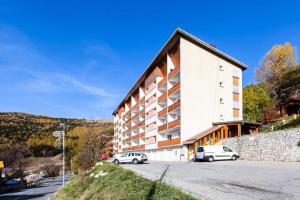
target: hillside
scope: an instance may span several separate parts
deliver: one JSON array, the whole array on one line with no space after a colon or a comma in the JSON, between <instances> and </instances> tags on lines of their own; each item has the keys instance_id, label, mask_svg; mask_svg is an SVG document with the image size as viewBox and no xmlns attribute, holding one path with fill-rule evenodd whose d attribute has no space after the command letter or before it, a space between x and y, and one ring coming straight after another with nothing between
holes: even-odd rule
<instances>
[{"instance_id":1,"label":"hillside","mask_svg":"<svg viewBox=\"0 0 300 200\"><path fill-rule=\"evenodd\" d=\"M18 144L22 143L27 142L29 138L35 135L41 135L39 134L47 135L51 135L53 131L61 130L60 124L63 123L68 126L68 130L72 130L76 127L91 126L100 126L107 125L111 124L111 121L95 120L74 119L70 118L57 118L39 115L35 115L26 113L10 112L6 113L2 112L0 115L0 144Z\"/></svg>"},{"instance_id":2,"label":"hillside","mask_svg":"<svg viewBox=\"0 0 300 200\"><path fill-rule=\"evenodd\" d=\"M9 113L0 113L0 159L5 161L6 165L17 166L24 162L24 159L30 157L52 157L62 152L61 145L61 140L59 140L52 135L52 131L62 130L62 123L66 125L66 147L67 165L70 166L71 160L74 160L75 168L82 167L83 168L92 165L98 158L97 156L101 153L111 153L112 148L113 128L113 123L109 120L88 120L82 119L60 118L22 113L13 112Z\"/></svg>"}]
</instances>

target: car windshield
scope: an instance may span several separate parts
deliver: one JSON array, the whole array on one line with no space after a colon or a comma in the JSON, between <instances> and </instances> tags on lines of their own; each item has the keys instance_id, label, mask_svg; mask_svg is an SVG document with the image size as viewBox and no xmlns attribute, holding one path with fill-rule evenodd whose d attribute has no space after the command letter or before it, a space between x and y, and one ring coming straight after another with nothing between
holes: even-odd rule
<instances>
[{"instance_id":1,"label":"car windshield","mask_svg":"<svg viewBox=\"0 0 300 200\"><path fill-rule=\"evenodd\" d=\"M203 152L204 148L202 147L198 147L197 150L197 152Z\"/></svg>"}]
</instances>

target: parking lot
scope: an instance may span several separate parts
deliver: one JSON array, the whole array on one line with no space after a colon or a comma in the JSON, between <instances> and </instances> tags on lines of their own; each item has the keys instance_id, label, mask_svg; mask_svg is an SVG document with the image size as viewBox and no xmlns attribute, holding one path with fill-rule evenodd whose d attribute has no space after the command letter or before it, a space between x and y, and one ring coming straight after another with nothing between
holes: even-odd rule
<instances>
[{"instance_id":1,"label":"parking lot","mask_svg":"<svg viewBox=\"0 0 300 200\"><path fill-rule=\"evenodd\" d=\"M158 180L160 179L164 182L180 187L184 190L208 199L294 199L300 199L300 163L266 162L246 161L242 161L218 161L210 163L206 162L189 163L173 162L157 162L151 161L147 164L135 165L131 164L121 165L125 168L132 170L145 177L154 180Z\"/></svg>"}]
</instances>

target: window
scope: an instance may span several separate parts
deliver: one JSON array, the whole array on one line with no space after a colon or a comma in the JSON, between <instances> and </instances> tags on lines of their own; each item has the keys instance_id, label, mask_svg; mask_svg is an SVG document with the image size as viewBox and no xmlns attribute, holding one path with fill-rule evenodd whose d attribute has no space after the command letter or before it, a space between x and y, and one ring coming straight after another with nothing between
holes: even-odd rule
<instances>
[{"instance_id":1,"label":"window","mask_svg":"<svg viewBox=\"0 0 300 200\"><path fill-rule=\"evenodd\" d=\"M224 87L224 85L223 81L220 81L219 83L219 87Z\"/></svg>"},{"instance_id":2,"label":"window","mask_svg":"<svg viewBox=\"0 0 300 200\"><path fill-rule=\"evenodd\" d=\"M134 156L134 153L129 153L128 156Z\"/></svg>"},{"instance_id":3,"label":"window","mask_svg":"<svg viewBox=\"0 0 300 200\"><path fill-rule=\"evenodd\" d=\"M221 65L219 65L219 69L220 71L224 71L224 67Z\"/></svg>"},{"instance_id":4,"label":"window","mask_svg":"<svg viewBox=\"0 0 300 200\"><path fill-rule=\"evenodd\" d=\"M220 98L220 104L224 104L224 99L222 98Z\"/></svg>"},{"instance_id":5,"label":"window","mask_svg":"<svg viewBox=\"0 0 300 200\"><path fill-rule=\"evenodd\" d=\"M224 152L232 152L232 150L224 146L223 148Z\"/></svg>"},{"instance_id":6,"label":"window","mask_svg":"<svg viewBox=\"0 0 300 200\"><path fill-rule=\"evenodd\" d=\"M220 114L220 120L224 120L224 118L223 114Z\"/></svg>"},{"instance_id":7,"label":"window","mask_svg":"<svg viewBox=\"0 0 300 200\"><path fill-rule=\"evenodd\" d=\"M167 135L167 139L170 140L172 139L172 135Z\"/></svg>"},{"instance_id":8,"label":"window","mask_svg":"<svg viewBox=\"0 0 300 200\"><path fill-rule=\"evenodd\" d=\"M135 153L135 156L141 156L141 154L139 153Z\"/></svg>"},{"instance_id":9,"label":"window","mask_svg":"<svg viewBox=\"0 0 300 200\"><path fill-rule=\"evenodd\" d=\"M127 155L127 153L124 154L123 153L121 157L126 157Z\"/></svg>"}]
</instances>

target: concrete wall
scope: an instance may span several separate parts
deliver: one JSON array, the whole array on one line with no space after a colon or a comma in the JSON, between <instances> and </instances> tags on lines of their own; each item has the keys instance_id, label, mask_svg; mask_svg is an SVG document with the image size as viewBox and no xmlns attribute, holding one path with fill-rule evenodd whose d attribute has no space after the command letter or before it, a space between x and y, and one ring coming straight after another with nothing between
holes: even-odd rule
<instances>
[{"instance_id":1,"label":"concrete wall","mask_svg":"<svg viewBox=\"0 0 300 200\"><path fill-rule=\"evenodd\" d=\"M230 138L226 139L221 142L222 145L227 146L233 149L239 153L242 159L247 160L270 161L296 161L300 162L300 129L289 129L289 130L270 132L272 133L261 133L257 135L253 136L244 136L237 138Z\"/></svg>"},{"instance_id":2,"label":"concrete wall","mask_svg":"<svg viewBox=\"0 0 300 200\"><path fill-rule=\"evenodd\" d=\"M242 91L242 70L236 66L201 48L183 38L180 39L181 81L181 136L183 141L211 127L213 122L228 121L237 120L233 118L233 99L232 95L233 87L232 78L234 70L240 75L240 83L239 90ZM242 96L240 96L240 116L239 120L241 120L242 106ZM223 87L219 87L219 82L221 81L225 82ZM220 104L220 98L224 98L224 104ZM223 70L218 69L221 64L223 66ZM219 115L223 115L222 119Z\"/></svg>"}]
</instances>

